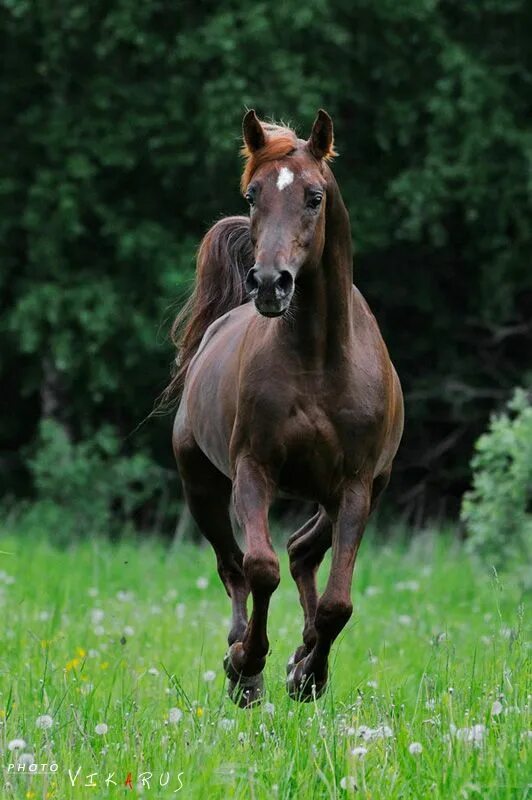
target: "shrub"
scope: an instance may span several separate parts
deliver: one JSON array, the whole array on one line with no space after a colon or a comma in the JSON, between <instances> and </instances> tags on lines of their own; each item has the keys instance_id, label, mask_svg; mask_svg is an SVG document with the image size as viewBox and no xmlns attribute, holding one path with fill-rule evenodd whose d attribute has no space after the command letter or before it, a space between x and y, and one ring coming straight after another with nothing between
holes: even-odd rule
<instances>
[{"instance_id":1,"label":"shrub","mask_svg":"<svg viewBox=\"0 0 532 800\"><path fill-rule=\"evenodd\" d=\"M29 462L37 497L36 502L26 507L23 516L26 525L48 530L56 541L66 541L74 536L95 533L117 535L165 485L164 471L156 465L143 452L127 457L120 455L121 442L115 431L109 426L102 427L90 440L73 443L63 425L51 420L41 422L37 447Z\"/></svg>"},{"instance_id":2,"label":"shrub","mask_svg":"<svg viewBox=\"0 0 532 800\"><path fill-rule=\"evenodd\" d=\"M468 543L470 550L480 555L499 569L509 561L519 559L524 564L529 563L532 550L532 406L531 395L521 389L517 389L505 412L492 418L487 432L478 439L471 465L473 473L472 489L465 494L462 505L461 516L469 535Z\"/></svg>"}]
</instances>

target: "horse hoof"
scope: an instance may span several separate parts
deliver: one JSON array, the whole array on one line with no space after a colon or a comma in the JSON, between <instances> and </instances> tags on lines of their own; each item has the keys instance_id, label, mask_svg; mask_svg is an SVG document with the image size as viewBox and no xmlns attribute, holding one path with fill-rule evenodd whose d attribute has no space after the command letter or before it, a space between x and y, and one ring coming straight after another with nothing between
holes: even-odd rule
<instances>
[{"instance_id":1,"label":"horse hoof","mask_svg":"<svg viewBox=\"0 0 532 800\"><path fill-rule=\"evenodd\" d=\"M286 672L288 676L293 670L295 665L304 658L308 655L305 645L300 645L296 650L289 659L286 666Z\"/></svg>"},{"instance_id":2,"label":"horse hoof","mask_svg":"<svg viewBox=\"0 0 532 800\"><path fill-rule=\"evenodd\" d=\"M325 690L327 681L327 675L323 680L318 682L313 674L307 675L305 671L305 663L307 659L303 659L298 662L293 667L287 678L286 684L288 693L291 698L300 702L311 702L321 697Z\"/></svg>"},{"instance_id":3,"label":"horse hoof","mask_svg":"<svg viewBox=\"0 0 532 800\"><path fill-rule=\"evenodd\" d=\"M260 704L263 698L264 688L264 683L262 673L254 676L242 676L240 680L236 683L229 679L228 694L231 700L239 707L245 709Z\"/></svg>"},{"instance_id":4,"label":"horse hoof","mask_svg":"<svg viewBox=\"0 0 532 800\"><path fill-rule=\"evenodd\" d=\"M235 642L229 649L224 658L224 670L229 680L228 693L232 701L241 708L248 708L261 702L263 695L264 684L262 672L254 675L248 675L242 674L235 666L234 661L235 657L237 662L241 660L243 655L241 642Z\"/></svg>"}]
</instances>

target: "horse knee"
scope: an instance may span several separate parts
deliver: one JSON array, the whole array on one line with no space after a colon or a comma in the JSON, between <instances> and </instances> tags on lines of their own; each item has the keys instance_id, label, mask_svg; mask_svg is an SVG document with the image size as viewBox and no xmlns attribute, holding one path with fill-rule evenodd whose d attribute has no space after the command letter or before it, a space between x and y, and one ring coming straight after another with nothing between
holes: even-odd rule
<instances>
[{"instance_id":1,"label":"horse knee","mask_svg":"<svg viewBox=\"0 0 532 800\"><path fill-rule=\"evenodd\" d=\"M350 600L340 600L342 599L328 600L324 598L318 604L315 620L315 629L320 632L332 638L336 637L348 622L352 614L353 606Z\"/></svg>"},{"instance_id":2,"label":"horse knee","mask_svg":"<svg viewBox=\"0 0 532 800\"><path fill-rule=\"evenodd\" d=\"M279 560L274 552L249 552L244 555L244 572L249 585L252 590L265 592L269 594L273 593L279 584L280 578Z\"/></svg>"}]
</instances>

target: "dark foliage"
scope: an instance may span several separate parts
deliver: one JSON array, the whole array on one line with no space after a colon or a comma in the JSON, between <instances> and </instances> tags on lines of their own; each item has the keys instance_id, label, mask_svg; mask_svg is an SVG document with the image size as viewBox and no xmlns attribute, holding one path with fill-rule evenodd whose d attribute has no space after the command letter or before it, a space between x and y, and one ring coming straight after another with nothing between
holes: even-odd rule
<instances>
[{"instance_id":1,"label":"dark foliage","mask_svg":"<svg viewBox=\"0 0 532 800\"><path fill-rule=\"evenodd\" d=\"M416 513L455 509L467 482L472 443L485 425L490 412L509 396L512 386L528 382L532 344L532 291L530 203L531 134L528 123L532 49L530 5L523 0L441 0L336 0L289 0L278 4L224 0L215 3L115 0L88 2L1 0L0 11L4 79L0 85L2 168L0 180L0 267L2 407L0 417L0 481L11 492L27 496L32 484L24 465L43 416L59 420L73 441L90 440L105 425L112 425L124 442L124 452L144 450L163 466L170 467L169 419L152 421L131 437L166 382L173 353L165 335L190 286L195 248L207 227L222 214L242 213L245 206L239 194L239 130L245 106L298 125L305 135L320 105L334 117L339 155L334 167L351 215L356 251L355 279L377 314L406 391L407 429L389 498Z\"/></svg>"}]
</instances>

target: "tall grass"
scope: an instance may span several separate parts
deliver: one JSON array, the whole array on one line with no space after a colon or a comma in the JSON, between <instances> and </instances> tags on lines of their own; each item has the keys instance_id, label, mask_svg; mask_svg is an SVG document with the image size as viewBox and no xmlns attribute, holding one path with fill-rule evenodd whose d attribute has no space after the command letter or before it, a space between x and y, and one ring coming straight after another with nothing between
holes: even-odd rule
<instances>
[{"instance_id":1,"label":"tall grass","mask_svg":"<svg viewBox=\"0 0 532 800\"><path fill-rule=\"evenodd\" d=\"M359 554L353 591L355 614L334 649L328 693L315 704L296 704L288 698L284 685L286 661L300 641L302 622L296 590L283 559L282 583L273 597L270 626L271 653L266 670L266 698L261 708L239 711L226 696L221 662L225 649L230 604L218 579L212 552L183 545L171 553L156 541L126 541L114 546L101 539L58 550L41 537L19 537L8 531L0 540L0 745L4 769L1 798L185 797L190 798L399 798L523 798L527 796L530 708L527 666L528 648L522 591L518 580L480 569L449 536L424 535L402 544L377 545L368 536Z\"/></svg>"}]
</instances>

